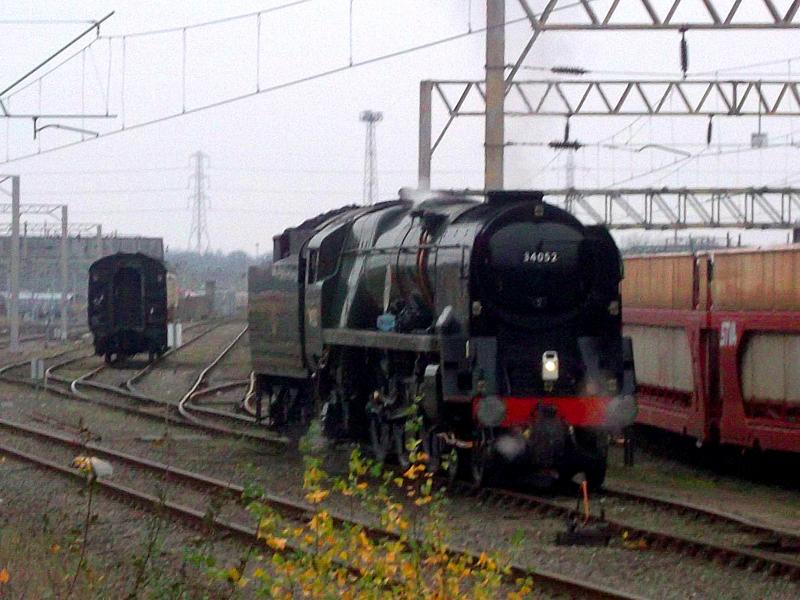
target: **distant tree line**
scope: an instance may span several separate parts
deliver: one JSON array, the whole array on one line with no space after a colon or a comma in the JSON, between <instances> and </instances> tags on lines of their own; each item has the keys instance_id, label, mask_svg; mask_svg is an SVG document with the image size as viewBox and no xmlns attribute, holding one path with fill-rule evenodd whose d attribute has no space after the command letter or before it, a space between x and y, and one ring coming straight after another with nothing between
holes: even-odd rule
<instances>
[{"instance_id":1,"label":"distant tree line","mask_svg":"<svg viewBox=\"0 0 800 600\"><path fill-rule=\"evenodd\" d=\"M253 257L242 251L237 251L226 253L220 251L203 253L191 251L166 249L165 257L169 267L177 276L178 284L181 289L202 292L207 280L214 280L219 290L245 291L247 287L247 272L249 267L255 264L263 262L264 257L260 257L258 261Z\"/></svg>"}]
</instances>

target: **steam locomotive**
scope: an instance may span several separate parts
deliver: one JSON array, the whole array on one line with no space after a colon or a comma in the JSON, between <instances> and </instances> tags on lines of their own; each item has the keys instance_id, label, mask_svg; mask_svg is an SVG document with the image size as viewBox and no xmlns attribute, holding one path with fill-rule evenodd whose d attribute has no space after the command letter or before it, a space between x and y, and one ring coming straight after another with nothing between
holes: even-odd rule
<instances>
[{"instance_id":1,"label":"steam locomotive","mask_svg":"<svg viewBox=\"0 0 800 600\"><path fill-rule=\"evenodd\" d=\"M174 276L168 273L163 261L138 253L119 253L98 259L90 267L89 272L87 320L94 339L95 354L104 356L107 363L142 352L148 352L150 361L167 350L167 327L170 309L175 303L177 292Z\"/></svg>"},{"instance_id":2,"label":"steam locomotive","mask_svg":"<svg viewBox=\"0 0 800 600\"><path fill-rule=\"evenodd\" d=\"M544 202L542 193L530 191L491 191L479 194L452 192L401 192L400 199L369 206L348 206L313 218L274 237L273 264L249 271L249 315L251 348L257 396L266 399L265 414L275 426L308 418L319 408L327 434L366 441L380 461L393 454L403 464L407 459L407 421L422 415L422 443L434 468L447 456L457 460L449 469L483 485L509 464L565 480L582 471L593 488L601 485L605 476L609 435L633 423L636 413L634 368L631 341L621 335L621 256L606 228L584 225L566 211Z\"/></svg>"}]
</instances>

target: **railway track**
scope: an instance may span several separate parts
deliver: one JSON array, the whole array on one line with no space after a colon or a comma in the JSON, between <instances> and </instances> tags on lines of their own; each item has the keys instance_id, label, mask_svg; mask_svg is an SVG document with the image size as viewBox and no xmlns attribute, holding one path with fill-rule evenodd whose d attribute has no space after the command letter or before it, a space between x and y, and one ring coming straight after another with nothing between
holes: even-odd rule
<instances>
[{"instance_id":1,"label":"railway track","mask_svg":"<svg viewBox=\"0 0 800 600\"><path fill-rule=\"evenodd\" d=\"M165 399L141 393L132 386L128 389L116 385L95 380L100 373L108 372L109 368L104 362L75 377L65 377L57 373L85 361L98 361L89 353L67 358L52 365L46 371L45 381L42 385L25 378L9 375L10 371L27 366L29 361L22 361L0 368L0 379L32 387L41 387L57 395L90 403L129 414L159 421L170 425L195 428L211 434L235 437L262 444L284 446L290 441L286 438L267 433L261 428L235 428L211 422L188 419L180 414L177 405ZM162 360L191 346L224 323L217 323L206 329L178 348L170 350L159 359L136 371L125 383L137 380L158 366ZM48 357L50 360L77 351L70 349ZM87 367L78 367L79 372Z\"/></svg>"},{"instance_id":2,"label":"railway track","mask_svg":"<svg viewBox=\"0 0 800 600\"><path fill-rule=\"evenodd\" d=\"M177 425L188 425L212 434L238 437L256 442L286 446L288 439L265 432L263 428L241 427L236 428L205 420L200 420L181 410L180 402L176 403L161 397L143 393L137 389L136 384L160 366L162 361L183 351L226 323L218 323L202 332L180 347L163 355L159 360L148 364L134 373L124 382L123 387L92 380L104 369L103 365L92 371L88 372L69 383L72 394L92 401L101 401L108 406L109 396L113 397L110 403L114 406L121 406L122 410L167 421ZM240 338L241 332L226 349L221 356ZM91 396L81 391L80 387L92 390ZM200 375L196 381L201 381L208 367ZM186 395L190 394L197 388L194 384ZM217 357L211 365L215 365L221 358Z\"/></svg>"},{"instance_id":3,"label":"railway track","mask_svg":"<svg viewBox=\"0 0 800 600\"><path fill-rule=\"evenodd\" d=\"M85 475L70 466L66 458L77 452L87 452L129 469L148 473L162 483L167 483L180 489L172 494L183 497L179 500L165 499L164 491L142 490L142 481L128 473L131 483L121 483L101 478L95 482L101 491L117 499L144 509L167 514L196 528L205 529L212 525L215 530L264 551L264 545L258 541L256 528L242 517L246 513L240 502L245 491L243 486L120 451L89 441L0 418L0 427L8 433L0 444L0 450L5 456L37 466L81 482L85 481ZM585 581L571 578L548 571L528 568L512 564L506 577L510 584L521 578L533 577L537 589L571 597L623 600L633 600L641 597ZM297 523L306 522L316 512L313 506L275 495L265 494L261 499L284 518ZM356 519L332 515L337 524L362 527L366 535L372 539L400 539L398 534ZM227 498L239 506L235 509L211 516L201 502L211 496ZM463 548L451 547L448 552L477 561L480 555ZM25 446L39 446L37 452L11 445L8 438L15 437ZM303 547L288 540L286 550L304 552ZM186 496L193 500L187 503Z\"/></svg>"},{"instance_id":4,"label":"railway track","mask_svg":"<svg viewBox=\"0 0 800 600\"><path fill-rule=\"evenodd\" d=\"M604 522L614 534L626 534L629 540L641 541L649 548L685 553L722 563L800 580L800 562L787 557L793 548L800 548L800 537L797 533L770 528L736 516L656 497L639 495L626 490L611 488L604 495L604 507L612 516L592 514L590 522ZM90 380L104 369L103 365L82 375L76 379L53 377L52 371L88 358L84 356L68 358L50 367L51 381L60 385L56 392L66 396L76 397L124 411L152 417L181 426L194 426L213 433L242 436L240 432L206 422L195 415L220 417L233 421L255 422L252 418L193 404L193 400L215 386L204 388L209 376L245 333L245 328L200 372L189 390L177 405L155 399L137 392ZM461 488L461 492L499 506L523 507L536 513L566 517L574 512L573 502L493 489L475 491L469 488ZM663 512L672 521L669 526L658 529L642 525L629 517L632 504ZM674 526L680 519L691 522L695 535L681 533L683 526ZM102 393L89 396L77 390L78 386L85 386ZM11 367L27 365L26 361L0 369L0 378ZM706 527L706 535L697 535L698 523ZM64 355L81 350L72 348L52 356ZM116 400L108 402L103 393L115 396ZM207 331L191 341L201 338Z\"/></svg>"},{"instance_id":5,"label":"railway track","mask_svg":"<svg viewBox=\"0 0 800 600\"><path fill-rule=\"evenodd\" d=\"M189 390L181 399L178 404L180 413L189 420L198 420L192 413L198 413L232 421L257 425L257 420L251 416L195 404L194 401L201 396L249 383L248 381L240 382L228 382L210 387L206 387L211 374L238 343L247 331L249 327L244 327L241 331L199 375Z\"/></svg>"},{"instance_id":6,"label":"railway track","mask_svg":"<svg viewBox=\"0 0 800 600\"><path fill-rule=\"evenodd\" d=\"M800 581L800 560L789 558L792 553L800 551L800 534L757 524L745 519L689 504L613 489L606 493L599 512L595 509L591 511L586 523L605 526L609 532L629 544L648 549L672 551L691 556L701 557L714 562ZM577 513L574 499L552 498L494 488L477 489L463 482L457 482L452 491L475 498L487 504L499 507L524 509L543 516L570 518ZM631 515L633 505L638 505L652 517L652 510L661 511L663 526L656 528L642 523L648 519L641 515ZM614 499L614 505L607 499Z\"/></svg>"},{"instance_id":7,"label":"railway track","mask_svg":"<svg viewBox=\"0 0 800 600\"><path fill-rule=\"evenodd\" d=\"M778 546L783 546L787 551L800 554L800 532L778 527L765 525L754 520L737 514L717 510L694 503L680 501L638 491L627 490L613 485L605 484L603 491L603 498L616 498L644 506L659 509L665 509L696 516L700 520L713 524L718 523L733 526L762 537L767 538Z\"/></svg>"}]
</instances>

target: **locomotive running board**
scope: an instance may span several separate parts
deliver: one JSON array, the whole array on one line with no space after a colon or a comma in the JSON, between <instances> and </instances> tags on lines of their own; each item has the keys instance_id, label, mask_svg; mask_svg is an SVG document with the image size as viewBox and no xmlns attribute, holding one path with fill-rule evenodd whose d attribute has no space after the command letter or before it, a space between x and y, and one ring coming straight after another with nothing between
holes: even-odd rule
<instances>
[{"instance_id":1,"label":"locomotive running board","mask_svg":"<svg viewBox=\"0 0 800 600\"><path fill-rule=\"evenodd\" d=\"M342 328L323 329L323 340L325 344L337 346L353 346L415 352L434 352L439 350L438 338L434 335L401 333Z\"/></svg>"}]
</instances>

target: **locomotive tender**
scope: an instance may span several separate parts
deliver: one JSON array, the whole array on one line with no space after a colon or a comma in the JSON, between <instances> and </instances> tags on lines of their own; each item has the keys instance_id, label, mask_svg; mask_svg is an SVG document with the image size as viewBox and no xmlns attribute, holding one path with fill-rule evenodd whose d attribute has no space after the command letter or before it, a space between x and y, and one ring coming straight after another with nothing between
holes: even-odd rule
<instances>
[{"instance_id":1,"label":"locomotive tender","mask_svg":"<svg viewBox=\"0 0 800 600\"><path fill-rule=\"evenodd\" d=\"M96 355L104 355L106 362L147 351L151 360L167 350L167 326L169 315L169 307L173 305L177 295L174 277L169 274L163 262L140 253L117 253L97 260L90 266L88 292L88 324L94 338L94 346Z\"/></svg>"},{"instance_id":2,"label":"locomotive tender","mask_svg":"<svg viewBox=\"0 0 800 600\"><path fill-rule=\"evenodd\" d=\"M526 469L568 479L582 471L595 487L604 479L609 434L632 424L636 414L632 346L621 334L620 284L623 266L617 247L605 227L585 226L569 213L545 202L540 191L492 191L484 193L431 192L420 202L401 192L401 199L363 207L349 206L319 216L274 237L273 264L249 272L249 313L251 348L257 395L268 397L269 418L276 424L310 416L312 397L319 404L327 434L368 440L379 460L391 452L405 462L405 422L417 401L423 415L422 441L433 465L455 448L459 470L480 485L496 472L498 464L522 464Z\"/></svg>"}]
</instances>

